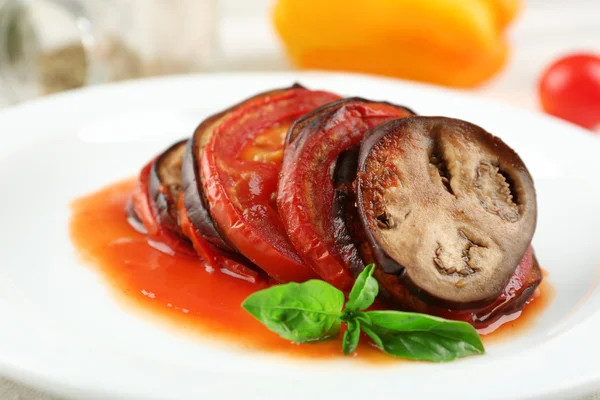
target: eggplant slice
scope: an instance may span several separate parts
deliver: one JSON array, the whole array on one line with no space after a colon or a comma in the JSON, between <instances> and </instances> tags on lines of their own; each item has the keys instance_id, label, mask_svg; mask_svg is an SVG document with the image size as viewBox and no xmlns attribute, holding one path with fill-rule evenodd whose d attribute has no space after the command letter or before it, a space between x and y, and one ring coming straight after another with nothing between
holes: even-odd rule
<instances>
[{"instance_id":1,"label":"eggplant slice","mask_svg":"<svg viewBox=\"0 0 600 400\"><path fill-rule=\"evenodd\" d=\"M364 243L364 237L358 238L358 235L361 230L358 220L358 215L356 209L356 197L353 188L353 184L356 178L358 162L359 146L354 146L341 153L336 161L333 178L334 186L333 215L335 230L335 242L341 247L347 249L347 251L339 253L355 278L366 267L360 256L356 243Z\"/></svg>"},{"instance_id":2,"label":"eggplant slice","mask_svg":"<svg viewBox=\"0 0 600 400\"><path fill-rule=\"evenodd\" d=\"M174 144L159 156L154 162L151 169L149 187L150 193L150 197L154 203L155 210L158 222L167 230L183 239L187 240L180 227L178 221L178 213L177 202L182 189L182 162L187 140L183 140Z\"/></svg>"},{"instance_id":3,"label":"eggplant slice","mask_svg":"<svg viewBox=\"0 0 600 400\"><path fill-rule=\"evenodd\" d=\"M228 252L238 253L226 240L217 229L208 209L208 203L203 190L203 185L201 181L200 162L201 155L205 146L209 141L214 129L225 113L221 113L210 117L201 123L188 143L185 150L182 171L182 179L184 190L184 204L187 210L190 221L207 241L219 248Z\"/></svg>"},{"instance_id":4,"label":"eggplant slice","mask_svg":"<svg viewBox=\"0 0 600 400\"><path fill-rule=\"evenodd\" d=\"M390 303L388 307L440 316L445 318L465 321L470 323L477 329L484 329L502 317L522 310L534 294L542 279L541 269L534 254L528 250L500 296L491 303L482 308L459 310L455 310L430 305L415 296L405 287L400 283L396 275L386 274L380 267L375 270L374 276L379 282L383 300ZM358 146L349 149L340 155L336 163L334 176L335 190L333 213L336 227L335 237L337 242L347 247L352 247L359 250L345 253L349 255L344 260L356 277L366 266L358 254L368 260L373 261L372 251L366 240L364 232L360 223L356 206L356 198L353 184L355 180L358 162Z\"/></svg>"},{"instance_id":5,"label":"eggplant slice","mask_svg":"<svg viewBox=\"0 0 600 400\"><path fill-rule=\"evenodd\" d=\"M531 243L537 220L536 194L531 176L519 156L503 142L476 125L450 118L416 116L391 121L380 125L368 132L360 147L356 185L358 215L370 251L363 248L363 262L374 262L387 274L394 275L411 293L429 304L455 309L466 309L484 306L494 301L503 291Z\"/></svg>"},{"instance_id":6,"label":"eggplant slice","mask_svg":"<svg viewBox=\"0 0 600 400\"><path fill-rule=\"evenodd\" d=\"M269 91L255 95L219 113L212 115L202 122L196 129L193 136L187 144L183 160L182 179L184 190L184 202L190 220L206 240L216 247L231 253L239 253L237 249L227 240L226 236L221 234L213 221L204 189L200 160L205 147L210 141L218 126L233 112L246 103L259 97L279 93L290 88L283 88ZM303 86L296 83L291 88L303 88Z\"/></svg>"}]
</instances>

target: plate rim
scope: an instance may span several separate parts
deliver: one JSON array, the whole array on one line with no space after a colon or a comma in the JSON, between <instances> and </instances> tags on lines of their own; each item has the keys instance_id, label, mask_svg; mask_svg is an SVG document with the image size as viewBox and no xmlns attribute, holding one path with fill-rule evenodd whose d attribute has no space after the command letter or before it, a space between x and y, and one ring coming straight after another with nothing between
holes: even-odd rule
<instances>
[{"instance_id":1,"label":"plate rim","mask_svg":"<svg viewBox=\"0 0 600 400\"><path fill-rule=\"evenodd\" d=\"M394 86L403 86L412 88L419 91L431 91L435 93L449 93L453 95L485 103L491 107L496 106L502 109L518 111L521 115L528 115L534 118L541 118L551 121L564 129L578 132L586 137L593 137L588 131L568 122L527 109L522 109L482 97L477 94L459 90L438 87L426 84L402 81L397 79L356 74L314 71L308 72L258 72L227 72L209 73L194 75L180 75L165 77L143 79L84 88L39 99L6 108L0 111L0 126L14 113L32 113L49 105L60 106L60 103L69 103L83 96L87 97L96 96L97 92L120 90L136 90L140 87L167 84L174 82L194 80L227 79L259 79L267 82L274 77L291 80L302 79L322 79L335 78L344 79L375 80L389 83ZM41 388L50 393L61 395L79 392L88 394L101 398L108 396L121 396L116 392L107 393L102 391L100 387L95 388L93 393L84 392L90 388L69 384L53 375L12 363L5 358L1 350L3 345L0 341L0 372L8 378ZM594 389L600 388L600 365L593 373L570 385L558 385L553 388L547 387L547 392L533 394L529 393L522 398L534 398L540 396L572 396L576 394L584 394ZM595 325L600 328L600 319L595 315ZM0 306L0 315L4 314ZM134 393L127 393L126 396L130 396ZM595 137L596 144L600 143Z\"/></svg>"}]
</instances>

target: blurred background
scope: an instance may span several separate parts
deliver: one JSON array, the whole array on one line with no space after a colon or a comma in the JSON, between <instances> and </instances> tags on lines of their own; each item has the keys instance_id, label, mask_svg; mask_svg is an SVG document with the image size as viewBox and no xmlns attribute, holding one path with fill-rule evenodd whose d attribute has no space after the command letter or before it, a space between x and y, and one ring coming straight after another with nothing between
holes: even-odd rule
<instances>
[{"instance_id":1,"label":"blurred background","mask_svg":"<svg viewBox=\"0 0 600 400\"><path fill-rule=\"evenodd\" d=\"M425 82L474 92L522 107L539 108L592 129L600 123L600 62L596 57L600 52L600 0L199 0L0 0L0 107L78 87L151 76L222 71L308 69L362 72ZM553 70L548 67L563 56L587 52L587 58L568 59Z\"/></svg>"}]
</instances>

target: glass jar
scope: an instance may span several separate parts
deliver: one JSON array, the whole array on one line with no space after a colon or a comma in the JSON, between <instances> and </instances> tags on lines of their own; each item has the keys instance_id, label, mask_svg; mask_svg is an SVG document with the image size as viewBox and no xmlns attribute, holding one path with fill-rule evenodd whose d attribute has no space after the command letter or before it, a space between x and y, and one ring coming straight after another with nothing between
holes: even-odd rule
<instances>
[{"instance_id":1,"label":"glass jar","mask_svg":"<svg viewBox=\"0 0 600 400\"><path fill-rule=\"evenodd\" d=\"M196 72L210 69L215 53L215 24L216 0L0 0L0 94L12 103L44 95L94 84L150 76Z\"/></svg>"}]
</instances>

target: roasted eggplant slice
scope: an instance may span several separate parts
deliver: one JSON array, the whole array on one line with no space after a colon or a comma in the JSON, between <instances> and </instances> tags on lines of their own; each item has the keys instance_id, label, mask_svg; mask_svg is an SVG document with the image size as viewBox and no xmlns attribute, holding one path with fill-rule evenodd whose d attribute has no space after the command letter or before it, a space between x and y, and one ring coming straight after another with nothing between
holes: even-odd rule
<instances>
[{"instance_id":1,"label":"roasted eggplant slice","mask_svg":"<svg viewBox=\"0 0 600 400\"><path fill-rule=\"evenodd\" d=\"M182 188L182 162L187 140L183 140L176 143L164 152L153 162L150 174L150 182L149 187L151 199L153 200L157 219L160 224L175 235L185 238L178 222L178 213L177 204Z\"/></svg>"},{"instance_id":2,"label":"roasted eggplant slice","mask_svg":"<svg viewBox=\"0 0 600 400\"><path fill-rule=\"evenodd\" d=\"M358 218L358 214L356 208L356 198L353 185L356 178L358 162L359 144L347 149L339 155L335 165L333 181L334 185L333 216L334 234L334 238L336 245L344 250L339 253L342 261L347 267L354 277L358 276L366 266L362 260L356 243L364 242L364 237L357 239L358 234L362 231ZM353 235L351 231L352 228L356 231Z\"/></svg>"},{"instance_id":3,"label":"roasted eggplant slice","mask_svg":"<svg viewBox=\"0 0 600 400\"><path fill-rule=\"evenodd\" d=\"M213 245L226 251L234 253L237 252L220 233L217 229L210 214L203 188L200 170L200 158L219 121L224 118L231 109L212 116L203 121L197 128L193 136L189 141L185 149L182 171L182 181L184 189L184 202L187 212L190 221L205 239Z\"/></svg>"},{"instance_id":4,"label":"roasted eggplant slice","mask_svg":"<svg viewBox=\"0 0 600 400\"><path fill-rule=\"evenodd\" d=\"M542 279L542 273L534 254L530 246L502 293L491 303L482 308L458 310L430 305L414 295L404 286L400 283L396 275L387 274L380 268L376 269L375 276L379 282L381 292L385 296L381 299L389 303L389 307L419 312L467 322L483 332L487 329L494 327L494 323L504 316L518 312L524 308L527 303L533 299L535 291ZM373 261L372 252L360 223L356 206L356 198L353 184L355 180L358 161L358 146L349 149L340 155L336 163L334 179L335 185L335 196L333 212L336 229L335 238L338 243L351 250L343 253L345 261L355 276L361 272L365 265L361 258L361 253L368 260Z\"/></svg>"},{"instance_id":5,"label":"roasted eggplant slice","mask_svg":"<svg viewBox=\"0 0 600 400\"><path fill-rule=\"evenodd\" d=\"M314 270L320 277L342 290L349 290L354 280L347 260L356 259L356 248L342 240L336 240L336 232L340 226L333 214L334 191L332 177L336 160L340 154L350 147L358 144L366 131L386 121L415 114L407 108L383 102L376 102L358 98L349 98L326 105L297 120L288 133L278 188L277 206L288 236L302 260Z\"/></svg>"},{"instance_id":6,"label":"roasted eggplant slice","mask_svg":"<svg viewBox=\"0 0 600 400\"><path fill-rule=\"evenodd\" d=\"M466 309L485 306L499 297L528 249L536 226L536 194L531 176L519 156L499 139L473 124L450 118L416 116L387 122L371 130L361 145L356 184L358 215L372 254L363 254L363 261L376 263L383 273L395 276L399 284L428 304L455 309Z\"/></svg>"}]
</instances>

